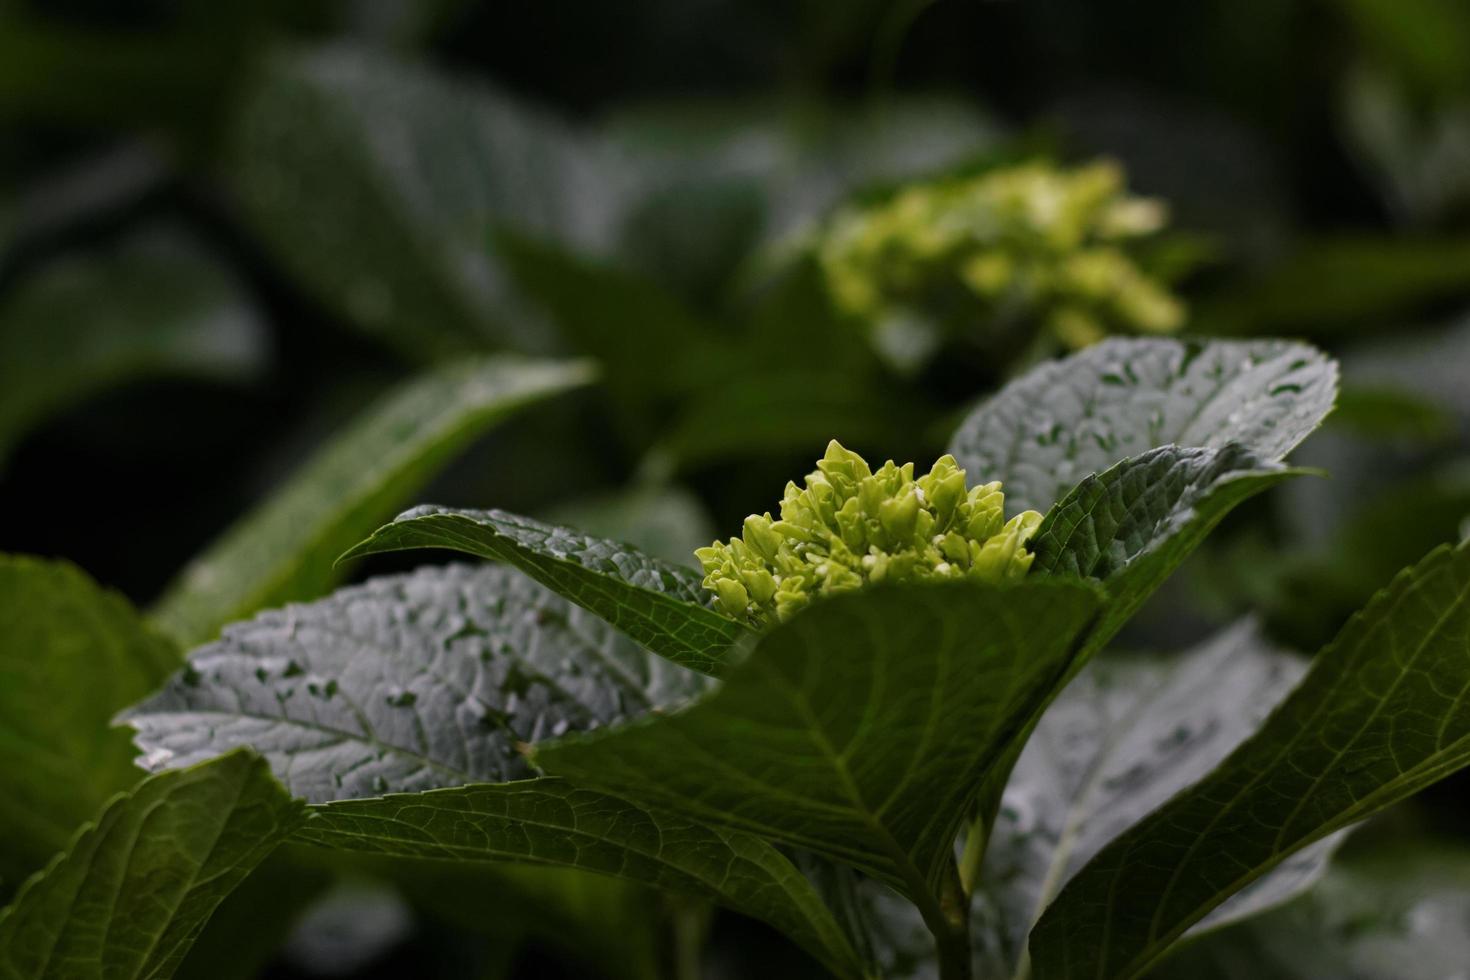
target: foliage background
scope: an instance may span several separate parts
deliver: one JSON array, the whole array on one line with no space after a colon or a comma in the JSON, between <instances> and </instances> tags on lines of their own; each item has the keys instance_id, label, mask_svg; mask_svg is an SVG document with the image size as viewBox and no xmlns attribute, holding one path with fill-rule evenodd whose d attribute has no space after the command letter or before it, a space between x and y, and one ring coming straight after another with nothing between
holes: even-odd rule
<instances>
[{"instance_id":1,"label":"foliage background","mask_svg":"<svg viewBox=\"0 0 1470 980\"><path fill-rule=\"evenodd\" d=\"M1470 14L1457 0L1233 0L1209 3L931 0L643 0L637 3L291 2L0 2L0 443L0 548L66 558L145 606L183 565L379 393L441 355L402 327L443 313L428 286L385 336L305 282L291 247L310 249L317 216L264 228L249 204L249 174L297 163L291 143L241 146L241 119L295 103L256 101L279 53L351 50L457 80L489 85L590 135L683 107L663 135L669 170L643 157L616 174L579 149L594 190L577 198L534 167L513 176L509 197L546 195L580 214L623 178L658 190L618 240L590 260L659 290L646 304L598 302L579 314L655 365L668 337L690 333L672 307L706 320L739 350L773 348L778 357L752 359L743 395L717 389L720 362L675 362L669 393L610 361L607 384L519 416L474 445L422 498L621 525L653 495L672 550L767 506L826 441L813 432L684 452L668 434L709 404L735 406L724 420L735 432L786 433L809 408L777 398L782 386L832 386L860 373L869 413L892 422L839 433L871 457L928 460L955 412L1005 373L939 368L916 380L875 373L802 306L774 315L766 333L726 325L763 227L783 227L890 177L893 141L833 140L839 120L888 120L920 161L964 129L974 158L1039 153L1067 162L1108 155L1125 164L1133 190L1167 199L1192 261L1177 288L1192 310L1192 333L1306 336L1344 359L1344 394L1335 418L1296 459L1332 470L1243 507L1128 632L1131 646L1171 651L1252 609L1291 646L1313 650L1394 571L1460 531L1470 506ZM405 963L480 963L486 943L428 888L405 908L367 891L310 935L411 914L378 961L349 965L348 975L397 975ZM730 975L801 962L773 935L731 915L715 918L711 961ZM777 146L768 157L809 167L808 182L720 177L722 139L753 120ZM1461 838L1469 786L1462 775L1387 817L1382 835L1413 829ZM522 285L515 300L521 347L577 353L587 345L558 321L552 290ZM505 918L505 935L531 935L512 967L524 975L575 974L550 929L514 922L513 909L487 898L482 916ZM210 329L181 345L166 326L203 294ZM142 334L162 353L119 368L110 339ZM323 969L317 952L288 949L267 967L281 977ZM401 248L389 218L368 210L343 218ZM222 931L267 911L238 901L221 914ZM70 275L99 276L97 288L46 294ZM358 577L418 561L376 558L354 571ZM357 235L325 237L348 265ZM368 100L367 130L392 102Z\"/></svg>"}]
</instances>

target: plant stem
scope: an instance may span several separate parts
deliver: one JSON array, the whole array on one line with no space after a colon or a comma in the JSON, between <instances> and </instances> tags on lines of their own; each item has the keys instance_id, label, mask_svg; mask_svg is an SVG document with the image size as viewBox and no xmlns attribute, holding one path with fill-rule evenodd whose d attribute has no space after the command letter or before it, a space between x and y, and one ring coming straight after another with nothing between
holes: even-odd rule
<instances>
[{"instance_id":1,"label":"plant stem","mask_svg":"<svg viewBox=\"0 0 1470 980\"><path fill-rule=\"evenodd\" d=\"M972 980L969 923L969 895L962 885L958 870L952 863L944 880L939 898L939 908L943 917L943 928L935 933L937 957L939 963L941 980Z\"/></svg>"}]
</instances>

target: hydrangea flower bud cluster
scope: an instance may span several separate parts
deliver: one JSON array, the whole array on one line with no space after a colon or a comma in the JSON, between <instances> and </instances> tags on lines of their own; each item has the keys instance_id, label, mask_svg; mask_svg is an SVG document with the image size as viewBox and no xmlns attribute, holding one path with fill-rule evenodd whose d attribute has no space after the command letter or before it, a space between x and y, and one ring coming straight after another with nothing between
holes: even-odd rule
<instances>
[{"instance_id":1,"label":"hydrangea flower bud cluster","mask_svg":"<svg viewBox=\"0 0 1470 980\"><path fill-rule=\"evenodd\" d=\"M967 489L965 473L951 455L942 456L926 475L914 479L912 462L899 466L890 460L874 472L861 456L833 441L802 488L788 482L777 520L768 513L746 517L741 536L695 551L705 573L703 585L714 593L716 608L733 617L764 626L788 618L819 595L856 589L870 583L972 579L995 583L1024 577L1034 557L1025 547L1042 518L1032 510L1005 521L1001 483L995 482Z\"/></svg>"},{"instance_id":2,"label":"hydrangea flower bud cluster","mask_svg":"<svg viewBox=\"0 0 1470 980\"><path fill-rule=\"evenodd\" d=\"M1161 201L1126 194L1122 170L1108 161L1068 170L1037 161L966 178L910 186L882 204L839 212L818 243L818 258L837 306L873 324L882 343L885 331L896 337L994 329L1025 319L1039 323L1067 348L1081 348L1110 332L1161 333L1176 330L1184 320L1183 306L1165 287L1140 270L1124 249L1130 241L1159 231L1168 217Z\"/></svg>"}]
</instances>

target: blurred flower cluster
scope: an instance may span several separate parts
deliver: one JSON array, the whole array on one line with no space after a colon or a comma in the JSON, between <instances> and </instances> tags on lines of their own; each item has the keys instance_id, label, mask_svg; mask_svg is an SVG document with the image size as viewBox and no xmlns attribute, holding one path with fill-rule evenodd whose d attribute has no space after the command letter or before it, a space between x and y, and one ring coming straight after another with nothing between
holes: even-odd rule
<instances>
[{"instance_id":1,"label":"blurred flower cluster","mask_svg":"<svg viewBox=\"0 0 1470 980\"><path fill-rule=\"evenodd\" d=\"M1005 521L1003 489L998 481L966 489L966 474L949 454L936 461L928 474L915 479L912 462L899 466L890 460L874 472L863 458L833 440L802 488L788 482L777 521L768 514L747 516L741 536L696 551L705 572L704 586L714 592L719 609L732 616L765 624L788 618L818 595L855 589L869 583L969 578L993 583L1024 577L1035 557L1024 547L1042 519L1032 510Z\"/></svg>"},{"instance_id":2,"label":"blurred flower cluster","mask_svg":"<svg viewBox=\"0 0 1470 980\"><path fill-rule=\"evenodd\" d=\"M818 258L834 302L845 312L871 323L880 349L902 363L919 362L946 337L995 335L1018 329L1041 329L1065 349L1081 348L1111 333L1164 333L1176 330L1185 316L1181 302L1139 267L1127 247L1162 228L1168 215L1161 201L1127 194L1121 168L1103 160L1070 170L1035 161L977 175L907 186L880 204L845 209L836 214L818 241Z\"/></svg>"}]
</instances>

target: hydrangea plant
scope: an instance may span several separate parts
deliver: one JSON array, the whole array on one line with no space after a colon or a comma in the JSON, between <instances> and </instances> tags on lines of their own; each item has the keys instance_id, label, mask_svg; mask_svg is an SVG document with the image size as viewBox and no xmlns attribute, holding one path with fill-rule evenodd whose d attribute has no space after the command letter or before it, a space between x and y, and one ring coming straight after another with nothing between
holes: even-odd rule
<instances>
[{"instance_id":1,"label":"hydrangea plant","mask_svg":"<svg viewBox=\"0 0 1470 980\"><path fill-rule=\"evenodd\" d=\"M881 348L900 356L905 349L926 354L945 336L1001 334L1019 324L1042 329L1064 347L1077 349L1113 333L1167 334L1180 328L1184 312L1181 302L1137 265L1129 245L1162 229L1167 217L1163 202L1126 193L1121 168L1105 161L1066 170L1044 162L1032 162L971 176L908 185L883 203L845 208L833 217L818 244L818 257L834 301L845 312L871 325Z\"/></svg>"},{"instance_id":2,"label":"hydrangea plant","mask_svg":"<svg viewBox=\"0 0 1470 980\"><path fill-rule=\"evenodd\" d=\"M1110 340L1021 377L974 411L927 475L890 462L876 469L834 442L802 487L789 486L778 518L752 517L738 539L701 551L704 573L616 542L504 512L417 507L380 529L344 557L430 546L492 560L384 576L225 626L155 691L123 714L151 776L112 799L0 916L0 973L24 978L58 976L47 964L99 964L109 977L169 976L217 903L280 843L455 862L522 862L592 871L766 920L838 978L1134 978L1146 974L1183 938L1277 905L1317 878L1345 828L1469 762L1470 544L1438 549L1389 584L1308 667L1242 626L1169 663L1093 659L1235 504L1300 474L1282 461L1334 404L1335 366L1301 343ZM152 688L167 669L168 644L120 600L52 562L0 560L0 611L29 654L0 695L18 752L59 722L31 679L67 666L96 640L137 671L127 696ZM56 802L46 781L11 786L33 813ZM77 713L99 723L92 689L87 694Z\"/></svg>"}]
</instances>

